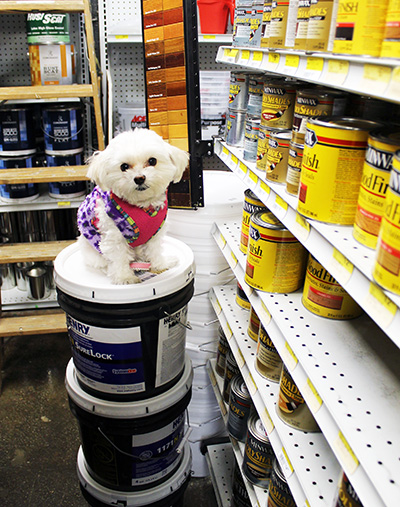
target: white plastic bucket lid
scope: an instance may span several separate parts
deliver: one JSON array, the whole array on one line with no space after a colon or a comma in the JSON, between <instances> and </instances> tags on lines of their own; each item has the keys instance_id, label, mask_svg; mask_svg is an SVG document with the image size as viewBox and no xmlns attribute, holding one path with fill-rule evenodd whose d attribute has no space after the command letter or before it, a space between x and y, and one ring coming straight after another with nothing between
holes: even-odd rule
<instances>
[{"instance_id":1,"label":"white plastic bucket lid","mask_svg":"<svg viewBox=\"0 0 400 507\"><path fill-rule=\"evenodd\" d=\"M185 366L182 376L177 383L170 389L164 393L153 397L138 401L122 402L118 401L116 402L100 399L85 392L79 385L76 375L76 371L72 358L67 365L65 383L68 394L75 404L86 411L97 415L114 419L128 419L144 417L158 413L169 408L181 400L191 388L193 376L192 364L190 359L186 354L185 361Z\"/></svg>"},{"instance_id":2,"label":"white plastic bucket lid","mask_svg":"<svg viewBox=\"0 0 400 507\"><path fill-rule=\"evenodd\" d=\"M114 285L104 272L88 266L85 262L77 242L67 247L59 253L54 262L54 277L57 287L63 292L76 298L95 303L114 304L133 303L160 298L178 291L186 286L194 277L195 269L193 252L186 244L174 238L166 236L163 241L163 247L167 256L175 256L178 260L177 265L141 283L125 285Z\"/></svg>"},{"instance_id":3,"label":"white plastic bucket lid","mask_svg":"<svg viewBox=\"0 0 400 507\"><path fill-rule=\"evenodd\" d=\"M124 505L130 507L152 506L155 502L165 499L170 495L181 487L190 475L192 462L190 445L186 442L184 447L182 460L178 468L172 476L163 483L154 487L142 491L128 492L112 490L97 483L89 474L86 467L85 460L82 447L79 448L77 460L77 474L82 487L95 499L111 506L120 505Z\"/></svg>"}]
</instances>

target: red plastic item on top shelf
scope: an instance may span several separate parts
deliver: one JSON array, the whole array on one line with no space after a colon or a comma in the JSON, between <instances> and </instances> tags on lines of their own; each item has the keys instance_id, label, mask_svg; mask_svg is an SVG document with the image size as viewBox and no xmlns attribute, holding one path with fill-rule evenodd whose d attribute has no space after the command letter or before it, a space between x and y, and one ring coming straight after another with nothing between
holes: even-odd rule
<instances>
[{"instance_id":1,"label":"red plastic item on top shelf","mask_svg":"<svg viewBox=\"0 0 400 507\"><path fill-rule=\"evenodd\" d=\"M200 24L201 34L225 34L227 30L229 13L230 15L232 25L233 24L235 0L197 0L198 10L199 8Z\"/></svg>"}]
</instances>

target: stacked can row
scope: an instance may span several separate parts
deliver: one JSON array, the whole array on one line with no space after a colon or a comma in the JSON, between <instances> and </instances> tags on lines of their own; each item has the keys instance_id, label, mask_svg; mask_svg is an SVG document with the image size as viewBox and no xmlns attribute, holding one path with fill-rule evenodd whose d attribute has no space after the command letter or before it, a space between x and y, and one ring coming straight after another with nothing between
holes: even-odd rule
<instances>
[{"instance_id":1,"label":"stacked can row","mask_svg":"<svg viewBox=\"0 0 400 507\"><path fill-rule=\"evenodd\" d=\"M272 49L289 49L313 52L332 52L337 54L364 55L379 57L398 58L400 54L400 17L397 0L385 0L378 4L372 0L357 0L350 3L346 0L290 0L289 2L281 0L237 0L236 5L233 32L233 46L256 47Z\"/></svg>"},{"instance_id":2,"label":"stacked can row","mask_svg":"<svg viewBox=\"0 0 400 507\"><path fill-rule=\"evenodd\" d=\"M36 300L40 300L49 296L51 290L55 289L53 278L53 261L40 262L42 263L25 262L10 264L0 264L0 285L2 291L16 288L29 299Z\"/></svg>"},{"instance_id":3,"label":"stacked can row","mask_svg":"<svg viewBox=\"0 0 400 507\"><path fill-rule=\"evenodd\" d=\"M48 167L82 165L84 148L83 119L82 109L80 105L60 105L44 106L40 112L41 117L37 118L37 112L34 107L20 105L4 106L0 107L0 169L33 168L37 167L40 161L38 154L38 141L36 127L39 123L44 139L44 152L45 162ZM25 183L21 184L8 184L0 185L0 195L2 200L8 201L21 200L28 201L36 199L39 195L39 186L34 183ZM82 181L72 182L49 182L49 196L56 198L68 198L83 195L86 191L86 184Z\"/></svg>"}]
</instances>

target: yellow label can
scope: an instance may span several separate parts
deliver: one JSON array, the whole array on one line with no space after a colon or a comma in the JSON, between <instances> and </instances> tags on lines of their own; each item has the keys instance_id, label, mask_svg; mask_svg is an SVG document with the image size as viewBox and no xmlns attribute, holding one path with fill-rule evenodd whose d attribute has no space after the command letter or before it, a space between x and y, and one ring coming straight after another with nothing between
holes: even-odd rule
<instances>
[{"instance_id":1,"label":"yellow label can","mask_svg":"<svg viewBox=\"0 0 400 507\"><path fill-rule=\"evenodd\" d=\"M272 7L270 25L269 40L268 44L269 48L283 48L294 47L296 24L298 5L298 0L272 0Z\"/></svg>"},{"instance_id":2,"label":"yellow label can","mask_svg":"<svg viewBox=\"0 0 400 507\"><path fill-rule=\"evenodd\" d=\"M332 51L335 33L336 31L336 19L338 8L338 0L311 0L309 12L308 30L307 34L306 49L308 51Z\"/></svg>"},{"instance_id":3,"label":"yellow label can","mask_svg":"<svg viewBox=\"0 0 400 507\"><path fill-rule=\"evenodd\" d=\"M291 135L291 130L275 130L270 132L266 162L266 179L278 183L286 183L286 178L288 163L288 158Z\"/></svg>"},{"instance_id":4,"label":"yellow label can","mask_svg":"<svg viewBox=\"0 0 400 507\"><path fill-rule=\"evenodd\" d=\"M317 260L310 254L309 256L303 290L302 302L306 309L319 316L337 320L348 320L359 316L363 312L360 307L343 288Z\"/></svg>"},{"instance_id":5,"label":"yellow label can","mask_svg":"<svg viewBox=\"0 0 400 507\"><path fill-rule=\"evenodd\" d=\"M251 339L257 342L260 325L260 320L257 314L252 306L250 308L250 313L249 317L247 333Z\"/></svg>"},{"instance_id":6,"label":"yellow label can","mask_svg":"<svg viewBox=\"0 0 400 507\"><path fill-rule=\"evenodd\" d=\"M400 295L400 152L398 151L395 155L392 162L392 169L390 175L389 186L386 197L384 214L382 220L378 239L376 260L373 272L373 276L377 283L386 289Z\"/></svg>"},{"instance_id":7,"label":"yellow label can","mask_svg":"<svg viewBox=\"0 0 400 507\"><path fill-rule=\"evenodd\" d=\"M303 145L295 143L291 141L289 146L288 163L286 181L286 190L289 194L297 196L299 187L301 170L303 154Z\"/></svg>"},{"instance_id":8,"label":"yellow label can","mask_svg":"<svg viewBox=\"0 0 400 507\"><path fill-rule=\"evenodd\" d=\"M382 0L378 2L377 0L339 0L338 11L336 21L336 29L333 50L334 53L359 55L380 56L386 23L386 16L389 0Z\"/></svg>"},{"instance_id":9,"label":"yellow label can","mask_svg":"<svg viewBox=\"0 0 400 507\"><path fill-rule=\"evenodd\" d=\"M264 0L263 13L261 33L261 38L260 47L264 48L268 48L269 44L270 23L271 19L272 5L272 0Z\"/></svg>"},{"instance_id":10,"label":"yellow label can","mask_svg":"<svg viewBox=\"0 0 400 507\"><path fill-rule=\"evenodd\" d=\"M293 115L296 96L296 85L287 82L283 79L275 79L266 82L264 86L262 101L261 120L261 125L282 129L288 129L292 128Z\"/></svg>"},{"instance_id":11,"label":"yellow label can","mask_svg":"<svg viewBox=\"0 0 400 507\"><path fill-rule=\"evenodd\" d=\"M386 21L383 39L381 51L381 57L390 58L400 58L400 0L389 0L386 18Z\"/></svg>"},{"instance_id":12,"label":"yellow label can","mask_svg":"<svg viewBox=\"0 0 400 507\"><path fill-rule=\"evenodd\" d=\"M383 213L387 189L389 185L390 172L392 167L392 160L395 152L400 149L400 129L386 128L382 128L370 133L365 159L353 231L353 235L355 239L364 245L375 250Z\"/></svg>"},{"instance_id":13,"label":"yellow label can","mask_svg":"<svg viewBox=\"0 0 400 507\"><path fill-rule=\"evenodd\" d=\"M297 50L305 50L306 48L308 29L309 13L311 4L311 0L299 0L299 4L297 14L297 19L295 36L294 49Z\"/></svg>"},{"instance_id":14,"label":"yellow label can","mask_svg":"<svg viewBox=\"0 0 400 507\"><path fill-rule=\"evenodd\" d=\"M263 291L277 293L286 293L295 291L302 285L307 255L307 252L298 240L281 224L272 224L268 222L268 216L265 212L261 211L252 215L250 223L249 240L249 246L247 254L245 280L248 285L256 289Z\"/></svg>"},{"instance_id":15,"label":"yellow label can","mask_svg":"<svg viewBox=\"0 0 400 507\"><path fill-rule=\"evenodd\" d=\"M282 129L274 129L270 127L264 125L260 125L259 127L257 147L257 152L256 167L261 170L266 171L266 164L268 148L270 133L274 130L284 130Z\"/></svg>"},{"instance_id":16,"label":"yellow label can","mask_svg":"<svg viewBox=\"0 0 400 507\"><path fill-rule=\"evenodd\" d=\"M267 209L264 203L258 199L258 197L248 188L244 193L244 200L242 216L241 232L240 241L240 249L243 253L247 253L249 234L250 219L252 214L257 211Z\"/></svg>"},{"instance_id":17,"label":"yellow label can","mask_svg":"<svg viewBox=\"0 0 400 507\"><path fill-rule=\"evenodd\" d=\"M353 225L357 206L357 202L369 132L381 125L372 121L352 118L330 117L325 119L313 118L308 120L304 145L302 168L300 178L299 196L297 210L304 216L324 222L345 225Z\"/></svg>"},{"instance_id":18,"label":"yellow label can","mask_svg":"<svg viewBox=\"0 0 400 507\"><path fill-rule=\"evenodd\" d=\"M255 365L256 369L260 375L274 382L279 382L282 366L282 361L271 339L261 322L260 324Z\"/></svg>"}]
</instances>

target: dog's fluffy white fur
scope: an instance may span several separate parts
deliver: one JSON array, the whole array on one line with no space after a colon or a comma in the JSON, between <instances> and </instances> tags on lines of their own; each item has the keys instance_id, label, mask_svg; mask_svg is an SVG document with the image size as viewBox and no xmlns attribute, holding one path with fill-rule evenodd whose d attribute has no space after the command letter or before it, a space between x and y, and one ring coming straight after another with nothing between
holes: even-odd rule
<instances>
[{"instance_id":1,"label":"dog's fluffy white fur","mask_svg":"<svg viewBox=\"0 0 400 507\"><path fill-rule=\"evenodd\" d=\"M124 201L142 208L164 206L166 189L170 183L180 181L189 161L189 154L165 141L157 134L151 130L138 128L134 130L118 134L109 144L105 150L94 154L89 161L87 176L103 191L111 191ZM163 254L161 241L166 229L164 225L146 244L135 247L129 246L114 222L107 214L103 202L99 199L96 208L97 227L101 236L100 244L101 254L82 235L78 238L86 263L90 266L104 271L114 284L130 284L140 281L130 266L130 262L150 262L152 271L162 271L176 265L176 259L169 258Z\"/></svg>"}]
</instances>

